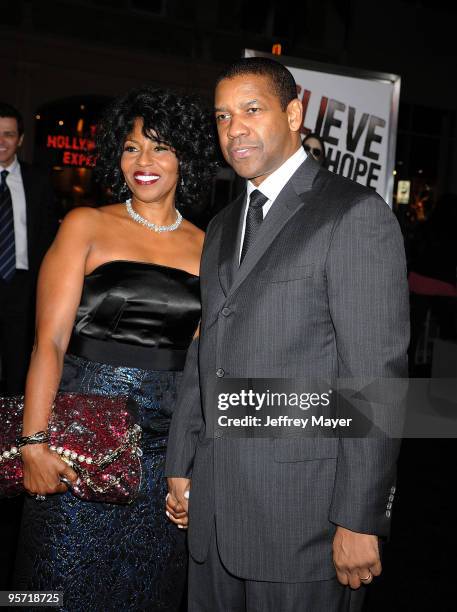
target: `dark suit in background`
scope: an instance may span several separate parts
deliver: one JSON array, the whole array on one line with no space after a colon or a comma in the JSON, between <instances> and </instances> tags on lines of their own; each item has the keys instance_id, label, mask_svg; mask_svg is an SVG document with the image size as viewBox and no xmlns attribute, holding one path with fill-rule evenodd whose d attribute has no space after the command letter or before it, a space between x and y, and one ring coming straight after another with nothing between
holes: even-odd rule
<instances>
[{"instance_id":1,"label":"dark suit in background","mask_svg":"<svg viewBox=\"0 0 457 612\"><path fill-rule=\"evenodd\" d=\"M48 178L32 166L24 162L19 162L25 194L27 236L28 270L17 270L13 278L7 282L0 278L0 352L2 363L3 390L10 394L23 392L34 334L35 298L36 285L40 264L56 233L58 226L58 217L55 198Z\"/></svg>"}]
</instances>

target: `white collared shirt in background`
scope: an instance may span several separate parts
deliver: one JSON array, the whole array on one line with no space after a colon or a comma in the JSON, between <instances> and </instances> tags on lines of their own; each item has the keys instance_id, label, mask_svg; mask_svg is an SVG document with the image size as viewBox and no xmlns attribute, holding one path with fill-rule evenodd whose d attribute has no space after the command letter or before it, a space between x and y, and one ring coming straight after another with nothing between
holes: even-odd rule
<instances>
[{"instance_id":1,"label":"white collared shirt in background","mask_svg":"<svg viewBox=\"0 0 457 612\"><path fill-rule=\"evenodd\" d=\"M6 169L9 173L6 178L6 182L9 188L11 194L13 210L15 241L16 261L16 269L28 270L29 267L28 262L27 225L26 203L25 194L20 165L16 156L14 160L7 168L0 167L0 170Z\"/></svg>"},{"instance_id":2,"label":"white collared shirt in background","mask_svg":"<svg viewBox=\"0 0 457 612\"><path fill-rule=\"evenodd\" d=\"M257 187L249 180L246 181L247 191L247 199L243 215L243 222L239 256L239 262L241 259L241 254L244 238L246 223L246 219L250 196L253 191L257 189L268 199L262 208L264 220L277 197L287 183L302 163L306 160L307 156L304 149L301 145L298 150L290 157L276 170L272 173Z\"/></svg>"}]
</instances>

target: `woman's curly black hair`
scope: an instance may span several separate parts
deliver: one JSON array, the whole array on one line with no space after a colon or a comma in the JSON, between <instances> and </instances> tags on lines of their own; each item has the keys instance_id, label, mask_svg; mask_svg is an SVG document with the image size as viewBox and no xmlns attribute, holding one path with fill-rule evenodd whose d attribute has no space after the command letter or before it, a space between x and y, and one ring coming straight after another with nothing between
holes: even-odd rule
<instances>
[{"instance_id":1,"label":"woman's curly black hair","mask_svg":"<svg viewBox=\"0 0 457 612\"><path fill-rule=\"evenodd\" d=\"M198 206L211 185L211 178L217 169L216 132L210 113L193 97L146 86L129 91L126 95L116 99L107 109L97 128L96 137L97 162L96 169L99 180L112 191L114 198L118 201L124 201L132 195L125 182L120 164L124 143L128 135L132 131L135 118L143 119L143 134L173 148L178 159L180 176L176 192L176 206Z\"/></svg>"}]
</instances>

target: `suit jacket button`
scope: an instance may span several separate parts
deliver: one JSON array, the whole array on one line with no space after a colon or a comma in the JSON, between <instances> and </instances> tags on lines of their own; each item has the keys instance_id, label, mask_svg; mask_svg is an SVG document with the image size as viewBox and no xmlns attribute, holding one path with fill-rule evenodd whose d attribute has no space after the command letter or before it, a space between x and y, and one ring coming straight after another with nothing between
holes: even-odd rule
<instances>
[{"instance_id":1,"label":"suit jacket button","mask_svg":"<svg viewBox=\"0 0 457 612\"><path fill-rule=\"evenodd\" d=\"M390 510L386 510L385 514L387 518L390 518L391 514L391 511Z\"/></svg>"},{"instance_id":2,"label":"suit jacket button","mask_svg":"<svg viewBox=\"0 0 457 612\"><path fill-rule=\"evenodd\" d=\"M389 499L389 502L392 502L394 500L394 496L395 495L391 494L388 499Z\"/></svg>"},{"instance_id":3,"label":"suit jacket button","mask_svg":"<svg viewBox=\"0 0 457 612\"><path fill-rule=\"evenodd\" d=\"M392 508L392 504L390 501L387 505L387 509L390 510Z\"/></svg>"},{"instance_id":4,"label":"suit jacket button","mask_svg":"<svg viewBox=\"0 0 457 612\"><path fill-rule=\"evenodd\" d=\"M391 494L395 494L396 490L396 487L394 486L392 486L390 492L391 490Z\"/></svg>"},{"instance_id":5,"label":"suit jacket button","mask_svg":"<svg viewBox=\"0 0 457 612\"><path fill-rule=\"evenodd\" d=\"M224 377L225 373L225 372L222 368L218 368L216 372L217 377L221 378Z\"/></svg>"},{"instance_id":6,"label":"suit jacket button","mask_svg":"<svg viewBox=\"0 0 457 612\"><path fill-rule=\"evenodd\" d=\"M224 307L221 312L224 317L228 317L231 313L232 312L230 308Z\"/></svg>"}]
</instances>

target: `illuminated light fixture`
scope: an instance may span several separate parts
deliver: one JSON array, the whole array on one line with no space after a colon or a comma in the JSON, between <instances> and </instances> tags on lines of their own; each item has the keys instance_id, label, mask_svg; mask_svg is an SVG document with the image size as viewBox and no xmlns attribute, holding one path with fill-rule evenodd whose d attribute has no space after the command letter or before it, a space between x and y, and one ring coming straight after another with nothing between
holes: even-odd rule
<instances>
[{"instance_id":1,"label":"illuminated light fixture","mask_svg":"<svg viewBox=\"0 0 457 612\"><path fill-rule=\"evenodd\" d=\"M396 170L393 170L393 174L394 176L398 173L397 172Z\"/></svg>"},{"instance_id":2,"label":"illuminated light fixture","mask_svg":"<svg viewBox=\"0 0 457 612\"><path fill-rule=\"evenodd\" d=\"M41 115L38 114L35 116L36 120L40 120L41 119Z\"/></svg>"},{"instance_id":3,"label":"illuminated light fixture","mask_svg":"<svg viewBox=\"0 0 457 612\"><path fill-rule=\"evenodd\" d=\"M398 182L396 198L397 204L408 204L410 199L411 187L411 181L399 180Z\"/></svg>"},{"instance_id":4,"label":"illuminated light fixture","mask_svg":"<svg viewBox=\"0 0 457 612\"><path fill-rule=\"evenodd\" d=\"M80 105L80 110L85 110L85 105L83 104Z\"/></svg>"},{"instance_id":5,"label":"illuminated light fixture","mask_svg":"<svg viewBox=\"0 0 457 612\"><path fill-rule=\"evenodd\" d=\"M58 123L59 126L63 126L64 125L64 121L63 120L59 120Z\"/></svg>"},{"instance_id":6,"label":"illuminated light fixture","mask_svg":"<svg viewBox=\"0 0 457 612\"><path fill-rule=\"evenodd\" d=\"M282 45L278 43L272 45L272 54L275 55L280 56L282 53Z\"/></svg>"},{"instance_id":7,"label":"illuminated light fixture","mask_svg":"<svg viewBox=\"0 0 457 612\"><path fill-rule=\"evenodd\" d=\"M81 118L80 118L77 123L76 131L79 133L82 133L84 125L84 120Z\"/></svg>"}]
</instances>

